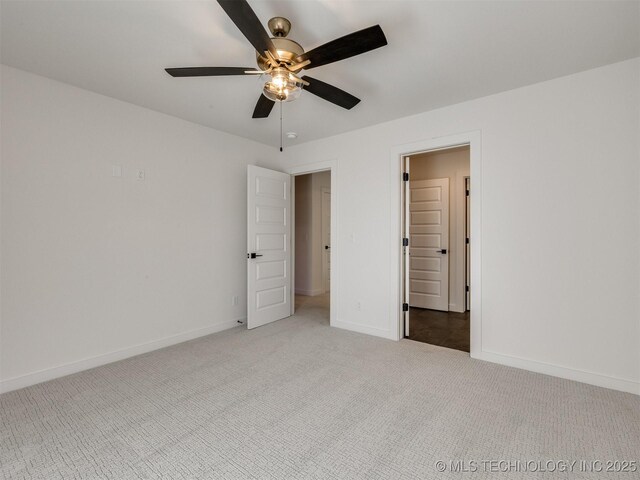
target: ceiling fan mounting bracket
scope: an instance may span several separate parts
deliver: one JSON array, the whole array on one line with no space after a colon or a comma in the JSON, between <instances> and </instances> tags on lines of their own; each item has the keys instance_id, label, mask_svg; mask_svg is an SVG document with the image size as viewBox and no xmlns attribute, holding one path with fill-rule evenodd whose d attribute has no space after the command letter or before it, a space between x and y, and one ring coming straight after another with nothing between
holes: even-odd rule
<instances>
[{"instance_id":1,"label":"ceiling fan mounting bracket","mask_svg":"<svg viewBox=\"0 0 640 480\"><path fill-rule=\"evenodd\" d=\"M274 37L282 38L286 37L289 33L291 29L291 22L287 19L283 17L272 17L268 22L268 27L270 31Z\"/></svg>"}]
</instances>

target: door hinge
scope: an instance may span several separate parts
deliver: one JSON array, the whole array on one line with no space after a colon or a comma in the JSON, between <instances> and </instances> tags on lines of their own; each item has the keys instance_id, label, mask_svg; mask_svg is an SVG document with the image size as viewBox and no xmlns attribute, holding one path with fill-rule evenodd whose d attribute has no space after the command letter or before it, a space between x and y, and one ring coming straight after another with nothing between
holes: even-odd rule
<instances>
[{"instance_id":1,"label":"door hinge","mask_svg":"<svg viewBox=\"0 0 640 480\"><path fill-rule=\"evenodd\" d=\"M465 194L467 196L471 195L470 194L470 190L468 189L466 189Z\"/></svg>"},{"instance_id":2,"label":"door hinge","mask_svg":"<svg viewBox=\"0 0 640 480\"><path fill-rule=\"evenodd\" d=\"M407 312L409 309L409 304L407 303L403 303L402 306L402 310L403 312Z\"/></svg>"},{"instance_id":3,"label":"door hinge","mask_svg":"<svg viewBox=\"0 0 640 480\"><path fill-rule=\"evenodd\" d=\"M403 238L402 241L402 246L406 246L405 247L409 245L409 239L407 238Z\"/></svg>"},{"instance_id":4,"label":"door hinge","mask_svg":"<svg viewBox=\"0 0 640 480\"><path fill-rule=\"evenodd\" d=\"M466 291L469 292L469 286L467 284L466 288Z\"/></svg>"},{"instance_id":5,"label":"door hinge","mask_svg":"<svg viewBox=\"0 0 640 480\"><path fill-rule=\"evenodd\" d=\"M468 238L466 238L466 244L469 244L470 243L470 239Z\"/></svg>"},{"instance_id":6,"label":"door hinge","mask_svg":"<svg viewBox=\"0 0 640 480\"><path fill-rule=\"evenodd\" d=\"M407 172L403 172L403 181L409 181L409 173Z\"/></svg>"}]
</instances>

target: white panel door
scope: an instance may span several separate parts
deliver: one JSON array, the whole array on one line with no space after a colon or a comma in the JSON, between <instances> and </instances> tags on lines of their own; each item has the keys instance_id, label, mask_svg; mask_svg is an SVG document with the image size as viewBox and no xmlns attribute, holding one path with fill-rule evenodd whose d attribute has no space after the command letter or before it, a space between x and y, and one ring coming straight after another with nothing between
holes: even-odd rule
<instances>
[{"instance_id":1,"label":"white panel door","mask_svg":"<svg viewBox=\"0 0 640 480\"><path fill-rule=\"evenodd\" d=\"M449 178L428 180L410 181L410 218L409 222L410 274L409 284L410 288L410 306L448 311L449 307L449 264L448 260L449 228Z\"/></svg>"},{"instance_id":2,"label":"white panel door","mask_svg":"<svg viewBox=\"0 0 640 480\"><path fill-rule=\"evenodd\" d=\"M250 165L248 169L248 289L248 309L247 327L250 329L290 316L291 312L290 277L291 252L290 245L291 228L290 215L291 210L290 175Z\"/></svg>"},{"instance_id":3,"label":"white panel door","mask_svg":"<svg viewBox=\"0 0 640 480\"><path fill-rule=\"evenodd\" d=\"M321 208L322 222L321 226L323 261L322 269L323 277L323 287L324 293L328 293L330 290L330 272L331 254L330 231L331 223L330 219L331 211L331 195L330 191L326 189L322 189L322 199Z\"/></svg>"}]
</instances>

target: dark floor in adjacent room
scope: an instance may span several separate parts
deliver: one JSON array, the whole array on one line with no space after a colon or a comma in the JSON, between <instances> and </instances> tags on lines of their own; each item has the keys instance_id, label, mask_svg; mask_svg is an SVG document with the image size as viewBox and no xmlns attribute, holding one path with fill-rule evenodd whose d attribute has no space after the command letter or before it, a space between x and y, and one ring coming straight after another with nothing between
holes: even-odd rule
<instances>
[{"instance_id":1,"label":"dark floor in adjacent room","mask_svg":"<svg viewBox=\"0 0 640 480\"><path fill-rule=\"evenodd\" d=\"M470 312L459 313L455 312L448 312L426 309L410 307L410 320L409 339L417 341L468 352L470 351Z\"/></svg>"}]
</instances>

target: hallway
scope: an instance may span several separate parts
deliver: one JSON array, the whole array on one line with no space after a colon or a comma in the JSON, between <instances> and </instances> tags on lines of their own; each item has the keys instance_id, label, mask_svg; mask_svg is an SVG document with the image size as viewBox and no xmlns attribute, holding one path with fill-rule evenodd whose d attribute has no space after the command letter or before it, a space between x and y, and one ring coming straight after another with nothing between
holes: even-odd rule
<instances>
[{"instance_id":1,"label":"hallway","mask_svg":"<svg viewBox=\"0 0 640 480\"><path fill-rule=\"evenodd\" d=\"M330 296L329 293L315 296L309 296L297 294L295 296L295 315L309 315L314 317L329 325L330 315Z\"/></svg>"}]
</instances>

